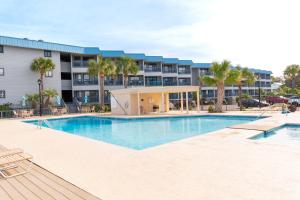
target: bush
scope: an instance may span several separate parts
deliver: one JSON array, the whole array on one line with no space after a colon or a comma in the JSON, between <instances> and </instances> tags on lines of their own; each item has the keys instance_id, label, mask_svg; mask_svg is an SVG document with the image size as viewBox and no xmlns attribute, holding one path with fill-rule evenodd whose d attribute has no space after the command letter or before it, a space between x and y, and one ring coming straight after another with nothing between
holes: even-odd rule
<instances>
[{"instance_id":1,"label":"bush","mask_svg":"<svg viewBox=\"0 0 300 200\"><path fill-rule=\"evenodd\" d=\"M214 107L211 105L208 107L208 112L210 113L214 113L215 111Z\"/></svg>"},{"instance_id":2,"label":"bush","mask_svg":"<svg viewBox=\"0 0 300 200\"><path fill-rule=\"evenodd\" d=\"M98 104L96 104L92 106L95 106L95 112L100 112L101 108L100 110L100 105Z\"/></svg>"},{"instance_id":3,"label":"bush","mask_svg":"<svg viewBox=\"0 0 300 200\"><path fill-rule=\"evenodd\" d=\"M111 111L110 106L106 105L104 105L102 109L102 112L110 112Z\"/></svg>"},{"instance_id":4,"label":"bush","mask_svg":"<svg viewBox=\"0 0 300 200\"><path fill-rule=\"evenodd\" d=\"M10 105L11 104L8 103L0 105L0 111L5 111L10 110Z\"/></svg>"}]
</instances>

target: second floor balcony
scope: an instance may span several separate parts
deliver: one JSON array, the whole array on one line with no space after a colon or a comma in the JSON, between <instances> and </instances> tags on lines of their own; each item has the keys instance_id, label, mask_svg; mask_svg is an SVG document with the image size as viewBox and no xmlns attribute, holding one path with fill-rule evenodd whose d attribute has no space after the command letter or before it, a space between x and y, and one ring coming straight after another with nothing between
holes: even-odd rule
<instances>
[{"instance_id":1,"label":"second floor balcony","mask_svg":"<svg viewBox=\"0 0 300 200\"><path fill-rule=\"evenodd\" d=\"M189 78L179 78L178 81L178 85L183 86L187 85L191 85L191 79Z\"/></svg>"},{"instance_id":2,"label":"second floor balcony","mask_svg":"<svg viewBox=\"0 0 300 200\"><path fill-rule=\"evenodd\" d=\"M176 86L177 84L177 78L175 77L166 77L164 78L163 79L163 86Z\"/></svg>"},{"instance_id":3,"label":"second floor balcony","mask_svg":"<svg viewBox=\"0 0 300 200\"><path fill-rule=\"evenodd\" d=\"M163 71L161 72L166 73L177 73L177 68L175 67L163 67Z\"/></svg>"},{"instance_id":4,"label":"second floor balcony","mask_svg":"<svg viewBox=\"0 0 300 200\"><path fill-rule=\"evenodd\" d=\"M162 82L161 77L146 77L145 80L145 86L162 86Z\"/></svg>"},{"instance_id":5,"label":"second floor balcony","mask_svg":"<svg viewBox=\"0 0 300 200\"><path fill-rule=\"evenodd\" d=\"M73 63L73 67L88 67L88 64L89 60L73 60L72 65Z\"/></svg>"},{"instance_id":6,"label":"second floor balcony","mask_svg":"<svg viewBox=\"0 0 300 200\"><path fill-rule=\"evenodd\" d=\"M161 72L161 67L158 65L145 65L144 67L144 71L147 72Z\"/></svg>"},{"instance_id":7,"label":"second floor balcony","mask_svg":"<svg viewBox=\"0 0 300 200\"><path fill-rule=\"evenodd\" d=\"M108 79L110 80L105 80L104 83L105 86L119 86L123 85L123 80L121 79L114 80L112 79Z\"/></svg>"},{"instance_id":8,"label":"second floor balcony","mask_svg":"<svg viewBox=\"0 0 300 200\"><path fill-rule=\"evenodd\" d=\"M178 74L191 74L191 70L190 66L179 66L178 69Z\"/></svg>"},{"instance_id":9,"label":"second floor balcony","mask_svg":"<svg viewBox=\"0 0 300 200\"><path fill-rule=\"evenodd\" d=\"M73 79L73 85L77 86L86 85L98 85L98 80L96 79Z\"/></svg>"},{"instance_id":10,"label":"second floor balcony","mask_svg":"<svg viewBox=\"0 0 300 200\"><path fill-rule=\"evenodd\" d=\"M129 86L144 86L144 81L142 80L129 80L128 83Z\"/></svg>"}]
</instances>

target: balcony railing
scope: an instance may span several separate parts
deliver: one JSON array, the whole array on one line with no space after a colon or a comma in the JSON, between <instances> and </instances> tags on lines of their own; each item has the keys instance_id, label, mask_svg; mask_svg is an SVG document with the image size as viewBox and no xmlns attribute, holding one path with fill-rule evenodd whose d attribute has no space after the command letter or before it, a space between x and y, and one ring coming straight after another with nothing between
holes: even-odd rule
<instances>
[{"instance_id":1,"label":"balcony railing","mask_svg":"<svg viewBox=\"0 0 300 200\"><path fill-rule=\"evenodd\" d=\"M175 81L164 81L163 85L166 86L177 86L177 82Z\"/></svg>"},{"instance_id":2,"label":"balcony railing","mask_svg":"<svg viewBox=\"0 0 300 200\"><path fill-rule=\"evenodd\" d=\"M187 85L191 85L191 80L189 79L184 80L180 79L182 80L179 79L178 83L180 86Z\"/></svg>"},{"instance_id":3,"label":"balcony railing","mask_svg":"<svg viewBox=\"0 0 300 200\"><path fill-rule=\"evenodd\" d=\"M90 61L86 60L73 60L73 67L88 67L88 62Z\"/></svg>"},{"instance_id":4,"label":"balcony railing","mask_svg":"<svg viewBox=\"0 0 300 200\"><path fill-rule=\"evenodd\" d=\"M145 85L148 86L162 86L162 81L147 81L146 79Z\"/></svg>"},{"instance_id":5,"label":"balcony railing","mask_svg":"<svg viewBox=\"0 0 300 200\"><path fill-rule=\"evenodd\" d=\"M142 80L129 80L128 83L129 86L144 86L144 81Z\"/></svg>"},{"instance_id":6,"label":"balcony railing","mask_svg":"<svg viewBox=\"0 0 300 200\"><path fill-rule=\"evenodd\" d=\"M78 101L85 104L86 103L95 103L99 102L99 97L97 96L88 96L86 97L75 97Z\"/></svg>"},{"instance_id":7,"label":"balcony railing","mask_svg":"<svg viewBox=\"0 0 300 200\"><path fill-rule=\"evenodd\" d=\"M123 80L105 80L104 83L106 86L116 86L123 85Z\"/></svg>"},{"instance_id":8,"label":"balcony railing","mask_svg":"<svg viewBox=\"0 0 300 200\"><path fill-rule=\"evenodd\" d=\"M190 69L187 69L183 70L178 70L178 74L191 74L191 70Z\"/></svg>"},{"instance_id":9,"label":"balcony railing","mask_svg":"<svg viewBox=\"0 0 300 200\"><path fill-rule=\"evenodd\" d=\"M74 79L73 81L73 85L97 85L98 84L98 80L92 80L88 79L82 80L78 80Z\"/></svg>"},{"instance_id":10,"label":"balcony railing","mask_svg":"<svg viewBox=\"0 0 300 200\"><path fill-rule=\"evenodd\" d=\"M177 68L175 67L163 67L163 73L177 73Z\"/></svg>"},{"instance_id":11,"label":"balcony railing","mask_svg":"<svg viewBox=\"0 0 300 200\"><path fill-rule=\"evenodd\" d=\"M144 71L147 72L161 72L161 67L159 66L147 66L147 64L144 68Z\"/></svg>"},{"instance_id":12,"label":"balcony railing","mask_svg":"<svg viewBox=\"0 0 300 200\"><path fill-rule=\"evenodd\" d=\"M211 72L200 72L200 76L212 76L214 74Z\"/></svg>"}]
</instances>

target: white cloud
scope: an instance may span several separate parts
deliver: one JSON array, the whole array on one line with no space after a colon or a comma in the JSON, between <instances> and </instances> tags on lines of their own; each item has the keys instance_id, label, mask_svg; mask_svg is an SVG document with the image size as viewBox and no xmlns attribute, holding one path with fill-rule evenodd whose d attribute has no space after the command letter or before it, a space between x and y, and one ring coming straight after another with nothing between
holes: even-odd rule
<instances>
[{"instance_id":1,"label":"white cloud","mask_svg":"<svg viewBox=\"0 0 300 200\"><path fill-rule=\"evenodd\" d=\"M300 28L299 24L300 14L299 10L300 0L187 0L183 1L173 0L146 0L135 2L131 0L130 9L125 9L126 4L122 5L122 12L114 12L121 5L112 2L101 5L102 11L98 12L98 6L78 16L79 11L85 9L70 6L69 9L52 11L41 5L38 7L39 13L46 13L43 18L28 16L19 22L20 16L26 9L20 6L17 17L9 11L5 16L4 11L17 5L4 6L2 10L3 16L0 20L0 26L2 33L14 36L40 38L51 41L94 46L98 45L102 48L111 49L124 49L128 51L144 52L150 54L179 57L183 59L192 59L199 62L209 62L216 60L229 59L235 64L252 67L268 69L279 75L288 64L300 63L299 49L300 43ZM67 21L61 20L62 16L70 16ZM81 5L85 5L82 0L77 0ZM45 24L44 19L52 19ZM48 12L52 13L49 18ZM9 22L10 18L14 20Z\"/></svg>"}]
</instances>

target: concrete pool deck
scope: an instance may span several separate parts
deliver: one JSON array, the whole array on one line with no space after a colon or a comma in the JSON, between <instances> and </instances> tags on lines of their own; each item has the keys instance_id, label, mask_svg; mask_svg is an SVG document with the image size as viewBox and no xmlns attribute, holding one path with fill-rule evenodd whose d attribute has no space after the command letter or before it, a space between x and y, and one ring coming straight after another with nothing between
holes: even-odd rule
<instances>
[{"instance_id":1,"label":"concrete pool deck","mask_svg":"<svg viewBox=\"0 0 300 200\"><path fill-rule=\"evenodd\" d=\"M189 199L220 199L237 200L260 199L265 200L300 199L300 147L273 144L263 141L246 139L262 132L255 130L250 130L226 128L209 134L201 135L139 151L133 150L110 144L46 128L38 129L33 125L24 123L20 120L0 120L0 143L8 148L19 147L34 155L34 161L39 165L81 188L105 200L125 200L170 199L174 200ZM292 113L287 116L276 113L270 113L271 117L248 123L254 126L279 126L285 123L300 123L300 113ZM228 112L221 115L259 115L258 113L244 112Z\"/></svg>"}]
</instances>

